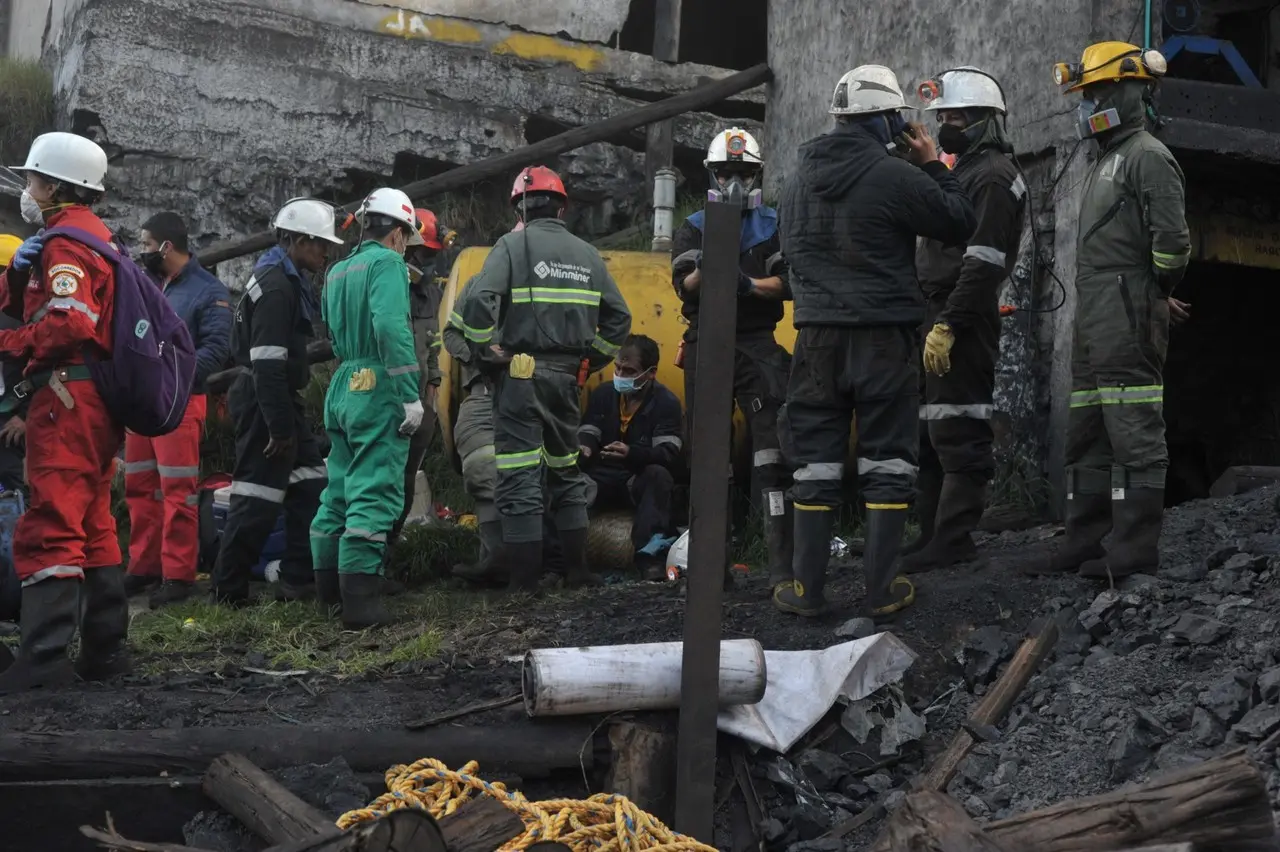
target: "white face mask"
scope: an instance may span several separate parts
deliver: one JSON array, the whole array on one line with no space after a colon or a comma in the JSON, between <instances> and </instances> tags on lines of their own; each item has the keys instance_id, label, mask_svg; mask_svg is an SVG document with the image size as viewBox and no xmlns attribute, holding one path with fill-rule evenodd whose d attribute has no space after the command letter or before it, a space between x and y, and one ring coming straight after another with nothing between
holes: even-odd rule
<instances>
[{"instance_id":1,"label":"white face mask","mask_svg":"<svg viewBox=\"0 0 1280 852\"><path fill-rule=\"evenodd\" d=\"M29 191L24 189L21 195L20 204L20 211L23 219L27 224L34 225L42 225L44 222L44 215L38 202L30 195Z\"/></svg>"}]
</instances>

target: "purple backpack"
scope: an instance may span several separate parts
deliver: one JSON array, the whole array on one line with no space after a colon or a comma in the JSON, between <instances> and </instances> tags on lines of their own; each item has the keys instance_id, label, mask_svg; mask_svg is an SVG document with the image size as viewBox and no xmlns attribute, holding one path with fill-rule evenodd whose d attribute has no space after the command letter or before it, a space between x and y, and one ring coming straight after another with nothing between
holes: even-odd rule
<instances>
[{"instance_id":1,"label":"purple backpack","mask_svg":"<svg viewBox=\"0 0 1280 852\"><path fill-rule=\"evenodd\" d=\"M149 437L158 437L174 431L183 421L193 384L196 367L195 351L189 331L170 305L161 290L134 261L102 240L78 228L64 227L45 230L43 237L63 236L87 246L111 262L115 269L112 326L112 353L107 361L86 355L86 365L112 417L133 432Z\"/></svg>"}]
</instances>

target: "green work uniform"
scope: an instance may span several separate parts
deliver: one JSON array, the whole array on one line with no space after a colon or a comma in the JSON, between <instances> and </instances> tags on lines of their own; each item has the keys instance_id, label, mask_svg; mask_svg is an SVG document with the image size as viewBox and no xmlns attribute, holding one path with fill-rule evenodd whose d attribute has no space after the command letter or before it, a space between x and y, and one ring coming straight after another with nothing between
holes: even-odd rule
<instances>
[{"instance_id":1,"label":"green work uniform","mask_svg":"<svg viewBox=\"0 0 1280 852\"><path fill-rule=\"evenodd\" d=\"M508 356L531 355L536 364L532 376L519 379L505 369L495 376L494 431L498 479L495 497L506 543L530 543L542 541L544 505L549 504L560 534L587 529L587 479L578 467L580 410L578 372L584 359L592 372L610 364L630 330L631 314L597 249L569 233L559 219L536 219L519 232L504 235L489 254L482 269L468 286L469 296L455 310L453 320L478 352L497 343ZM550 500L545 502L542 487L544 462Z\"/></svg>"},{"instance_id":2,"label":"green work uniform","mask_svg":"<svg viewBox=\"0 0 1280 852\"><path fill-rule=\"evenodd\" d=\"M1085 183L1079 222L1072 383L1066 456L1073 477L1072 492L1121 495L1125 487L1163 489L1168 462L1163 415L1163 371L1169 336L1170 273L1186 266L1190 253L1189 233L1185 218L1183 173L1166 147L1143 129L1114 131L1118 138L1108 139Z\"/></svg>"},{"instance_id":3,"label":"green work uniform","mask_svg":"<svg viewBox=\"0 0 1280 852\"><path fill-rule=\"evenodd\" d=\"M404 474L410 439L397 433L404 418L404 405L419 401L419 371L410 324L408 269L401 255L373 241L367 241L331 269L323 295L323 312L336 356L342 361L331 381L325 404L325 426L332 445L327 461L329 477L312 529L313 560L318 570L336 570L345 574L377 574L381 570L388 534L401 512L404 496Z\"/></svg>"}]
</instances>

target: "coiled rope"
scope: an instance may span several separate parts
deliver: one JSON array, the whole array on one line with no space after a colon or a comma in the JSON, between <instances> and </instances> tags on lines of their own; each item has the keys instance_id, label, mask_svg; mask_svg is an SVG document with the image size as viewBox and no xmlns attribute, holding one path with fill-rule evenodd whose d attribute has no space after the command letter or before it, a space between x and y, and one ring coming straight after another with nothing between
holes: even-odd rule
<instances>
[{"instance_id":1,"label":"coiled rope","mask_svg":"<svg viewBox=\"0 0 1280 852\"><path fill-rule=\"evenodd\" d=\"M718 852L715 848L676 833L622 795L596 794L585 800L559 799L530 803L520 791L509 792L502 783L490 783L476 776L479 766L474 760L455 772L436 759L425 758L410 765L392 766L385 775L388 791L366 807L346 813L336 823L343 831L357 824L373 821L391 811L408 808L425 810L437 819L448 816L474 797L489 795L511 810L525 824L525 832L502 846L497 852L518 852L539 841L557 841L577 852Z\"/></svg>"}]
</instances>

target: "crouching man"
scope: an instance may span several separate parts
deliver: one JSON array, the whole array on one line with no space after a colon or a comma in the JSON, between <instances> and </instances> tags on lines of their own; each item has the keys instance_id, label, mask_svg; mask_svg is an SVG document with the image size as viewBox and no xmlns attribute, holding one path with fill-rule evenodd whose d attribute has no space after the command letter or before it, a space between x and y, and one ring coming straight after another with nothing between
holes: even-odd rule
<instances>
[{"instance_id":1,"label":"crouching man","mask_svg":"<svg viewBox=\"0 0 1280 852\"><path fill-rule=\"evenodd\" d=\"M672 495L683 444L681 436L682 412L678 397L655 379L660 356L658 344L645 335L632 335L627 338L615 359L613 383L601 385L591 394L580 431L582 466L596 486L595 508L632 507L635 511L631 537L638 563L649 581L665 579L665 569L660 557L643 551L656 539L665 538L671 530Z\"/></svg>"}]
</instances>

